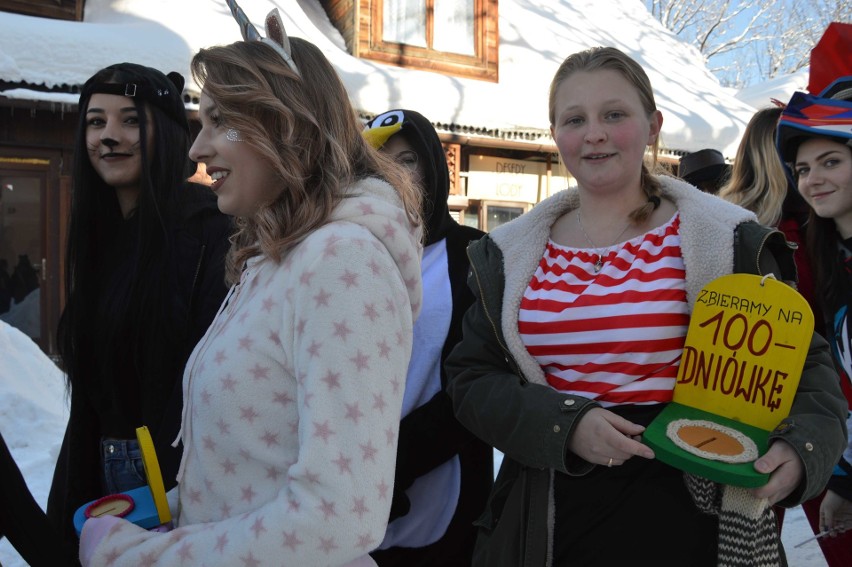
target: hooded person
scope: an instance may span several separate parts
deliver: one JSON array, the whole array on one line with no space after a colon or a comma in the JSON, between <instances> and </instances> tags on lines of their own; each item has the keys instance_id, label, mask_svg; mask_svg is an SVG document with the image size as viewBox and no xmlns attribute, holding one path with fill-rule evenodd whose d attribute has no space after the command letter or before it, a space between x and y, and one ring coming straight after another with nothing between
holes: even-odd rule
<instances>
[{"instance_id":1,"label":"hooded person","mask_svg":"<svg viewBox=\"0 0 852 567\"><path fill-rule=\"evenodd\" d=\"M381 114L367 124L363 135L375 147L409 169L422 189L426 238L421 267L423 282L423 307L414 327L414 345L406 379L390 522L382 544L370 554L380 566L470 566L476 531L473 524L484 508L492 483L493 471L491 447L476 438L456 420L445 388L447 377L442 363L462 336L462 317L474 299L466 283L469 266L466 250L469 243L480 238L483 232L456 222L448 212L449 172L444 149L432 124L422 115L412 110L396 109Z\"/></svg>"}]
</instances>

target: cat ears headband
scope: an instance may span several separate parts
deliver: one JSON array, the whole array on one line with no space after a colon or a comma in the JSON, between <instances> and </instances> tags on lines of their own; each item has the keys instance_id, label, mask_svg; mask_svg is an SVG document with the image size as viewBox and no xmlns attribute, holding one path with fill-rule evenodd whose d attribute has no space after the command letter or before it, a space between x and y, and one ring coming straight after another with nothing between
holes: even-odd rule
<instances>
[{"instance_id":1,"label":"cat ears headband","mask_svg":"<svg viewBox=\"0 0 852 567\"><path fill-rule=\"evenodd\" d=\"M299 76L301 75L291 55L291 47L278 11L275 7L265 18L265 30L268 37L263 37L251 23L244 12L239 6L235 0L225 0L239 26L244 40L249 41L261 41L273 47L281 56L290 68Z\"/></svg>"}]
</instances>

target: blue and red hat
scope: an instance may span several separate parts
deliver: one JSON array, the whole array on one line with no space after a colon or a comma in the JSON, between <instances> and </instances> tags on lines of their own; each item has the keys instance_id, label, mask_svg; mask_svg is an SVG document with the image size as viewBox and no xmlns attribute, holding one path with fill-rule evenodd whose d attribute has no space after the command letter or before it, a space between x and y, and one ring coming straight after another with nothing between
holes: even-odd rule
<instances>
[{"instance_id":1,"label":"blue and red hat","mask_svg":"<svg viewBox=\"0 0 852 567\"><path fill-rule=\"evenodd\" d=\"M837 79L817 96L802 92L794 93L780 117L777 129L777 148L784 162L794 162L796 152L802 141L814 137L824 137L852 146L852 76Z\"/></svg>"}]
</instances>

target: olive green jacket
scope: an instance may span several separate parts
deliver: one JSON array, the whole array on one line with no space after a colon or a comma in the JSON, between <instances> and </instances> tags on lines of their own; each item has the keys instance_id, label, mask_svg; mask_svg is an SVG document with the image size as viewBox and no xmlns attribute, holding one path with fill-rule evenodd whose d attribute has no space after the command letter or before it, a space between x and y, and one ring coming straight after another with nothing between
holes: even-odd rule
<instances>
[{"instance_id":1,"label":"olive green jacket","mask_svg":"<svg viewBox=\"0 0 852 567\"><path fill-rule=\"evenodd\" d=\"M479 529L474 565L521 567L550 565L553 533L552 471L583 476L595 466L568 452L568 441L579 419L598 403L586 398L562 393L549 386L538 363L527 353L517 329L521 297L544 251L554 221L579 204L576 190L565 190L538 204L534 209L468 247L471 269L468 282L477 299L464 319L464 337L445 363L449 379L448 389L458 419L476 435L506 455L485 510L477 522ZM680 217L681 248L685 264L687 301L691 310L699 290L713 279L732 273L780 274L782 280L796 279L791 249L780 232L757 225L754 214L674 179L663 178L663 194L676 204ZM797 452L805 464L805 477L801 485L780 505L793 506L820 494L846 444L846 406L825 340L815 333L791 413L772 433L769 439L785 439Z\"/></svg>"}]
</instances>

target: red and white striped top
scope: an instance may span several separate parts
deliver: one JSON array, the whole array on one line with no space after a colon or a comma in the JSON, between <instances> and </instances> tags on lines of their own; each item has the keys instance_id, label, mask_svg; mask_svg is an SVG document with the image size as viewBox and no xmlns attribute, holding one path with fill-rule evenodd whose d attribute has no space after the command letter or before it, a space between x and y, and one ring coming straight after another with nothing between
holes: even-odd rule
<instances>
[{"instance_id":1,"label":"red and white striped top","mask_svg":"<svg viewBox=\"0 0 852 567\"><path fill-rule=\"evenodd\" d=\"M549 383L558 390L596 400L604 407L628 404L652 404L670 401L689 323L685 286L685 269L680 246L679 217L676 213L667 223L645 234L615 246L605 254L603 268L596 274L595 265L598 255L591 249L565 247L549 241L542 259L523 296L519 313L519 331L529 353L539 362Z\"/></svg>"}]
</instances>

